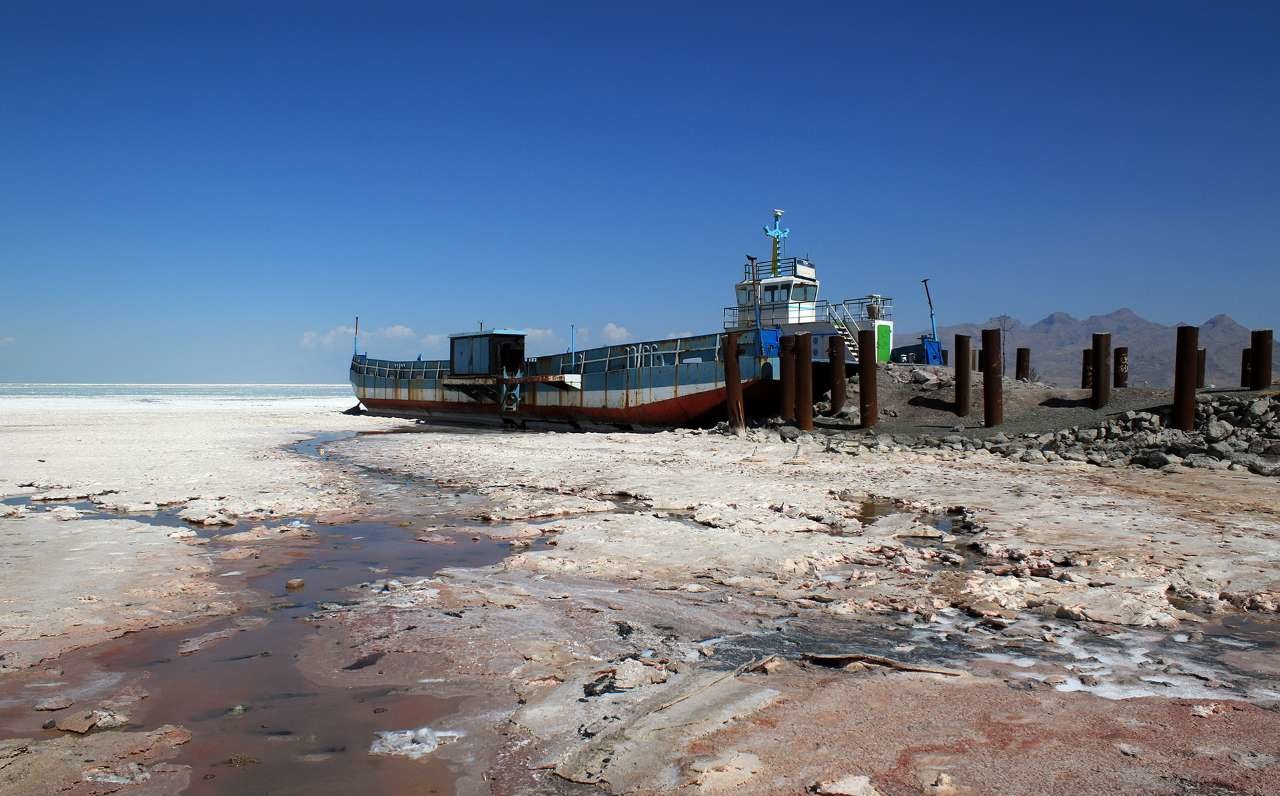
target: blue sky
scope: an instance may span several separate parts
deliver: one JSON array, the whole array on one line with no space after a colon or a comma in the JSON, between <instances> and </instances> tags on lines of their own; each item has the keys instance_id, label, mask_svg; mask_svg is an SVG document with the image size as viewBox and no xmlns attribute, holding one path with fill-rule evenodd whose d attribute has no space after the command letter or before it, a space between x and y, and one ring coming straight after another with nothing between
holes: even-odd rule
<instances>
[{"instance_id":1,"label":"blue sky","mask_svg":"<svg viewBox=\"0 0 1280 796\"><path fill-rule=\"evenodd\" d=\"M744 255L768 251L761 229L773 207L786 208L792 251L816 260L828 299L878 292L896 297L900 330L918 329L928 320L918 279L931 276L942 324L1008 313L1031 322L1056 309L1082 316L1128 306L1156 321L1199 321L1224 311L1250 326L1276 325L1280 270L1280 5L1273 3L788 4L192 3L9 3L0 8L0 278L0 381L344 381L353 315L358 314L372 355L438 355L444 334L486 324L531 328L542 351L564 348L572 321L591 343L716 329Z\"/></svg>"}]
</instances>

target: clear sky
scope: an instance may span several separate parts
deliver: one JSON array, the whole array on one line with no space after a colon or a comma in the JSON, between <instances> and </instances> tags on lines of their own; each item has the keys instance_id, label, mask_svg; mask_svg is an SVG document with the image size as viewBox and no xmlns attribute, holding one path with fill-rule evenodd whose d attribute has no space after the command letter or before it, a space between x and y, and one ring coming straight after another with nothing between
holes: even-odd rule
<instances>
[{"instance_id":1,"label":"clear sky","mask_svg":"<svg viewBox=\"0 0 1280 796\"><path fill-rule=\"evenodd\" d=\"M1031 322L1056 309L1082 316L1128 306L1158 322L1201 321L1221 311L1250 326L1277 325L1280 295L1280 3L585 3L23 2L6 1L0 17L0 381L345 381L352 317L358 314L372 356L439 355L443 335L485 324L533 329L540 350L563 349L572 321L590 343L717 329L745 254L768 251L761 229L774 206L786 209L792 252L815 259L828 299L878 292L896 297L900 331L920 328L928 319L918 279L929 275L943 324L1007 313Z\"/></svg>"}]
</instances>

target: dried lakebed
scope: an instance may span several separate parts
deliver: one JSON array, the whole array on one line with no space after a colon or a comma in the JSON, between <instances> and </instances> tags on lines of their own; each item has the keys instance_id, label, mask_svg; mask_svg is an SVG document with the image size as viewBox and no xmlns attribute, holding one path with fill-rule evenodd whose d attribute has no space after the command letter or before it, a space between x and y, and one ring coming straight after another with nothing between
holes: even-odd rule
<instances>
[{"instance_id":1,"label":"dried lakebed","mask_svg":"<svg viewBox=\"0 0 1280 796\"><path fill-rule=\"evenodd\" d=\"M1166 566L1142 539L1173 509L1145 496L1116 511L1109 498L1152 490L1151 481L1106 485L1074 469L1049 474L973 459L940 463L907 452L852 458L810 447L680 435L475 434L423 429L420 433L327 436L301 450L357 481L368 515L395 508L405 517L309 525L316 538L252 544L264 558L217 559L211 577L265 594L234 618L189 628L135 634L6 678L0 717L5 735L50 740L63 733L39 728L53 713L97 708L128 719L122 728L92 731L82 740L166 733L110 771L95 769L83 792L123 778L122 793L188 780L191 793L390 792L536 793L611 792L801 793L820 782L865 776L875 793L1268 793L1277 790L1276 626L1270 613L1240 613L1226 599L1196 600L1190 579L1170 589ZM1230 530L1203 542L1232 560L1192 558L1247 583L1252 598L1266 594L1267 570L1245 571L1274 535L1274 517L1259 512L1228 518ZM76 697L64 711L31 711L35 702L60 693ZM444 733L383 737L377 733L423 727ZM234 551L241 546L214 542L200 549ZM1120 543L1088 546L1104 532ZM1054 531L1027 530L1032 516Z\"/></svg>"},{"instance_id":2,"label":"dried lakebed","mask_svg":"<svg viewBox=\"0 0 1280 796\"><path fill-rule=\"evenodd\" d=\"M433 544L417 541L410 520L398 516L336 524L283 520L251 530L195 527L179 518L177 510L128 515L131 520L177 535L211 556L210 577L224 585L223 596L240 604L231 618L135 632L10 673L0 683L0 735L11 740L0 741L0 794L135 792L211 794L368 793L370 786L397 793L452 793L461 762L442 755L413 755L436 728L458 709L458 697L439 696L430 681L402 688L344 683L343 676L377 668L377 657L348 651L330 683L317 683L304 675L298 661L308 642L332 643L343 657L347 644L307 620L316 613L357 598L360 584L381 577L418 577L448 566L483 566L501 559L507 548L476 534L458 533ZM368 494L375 499L395 493L403 497L415 521L465 527L468 499L372 477L366 477ZM109 514L90 502L49 502L49 507L75 509L84 523ZM329 435L297 447L314 456L326 440L348 435ZM37 511L28 498L14 498L5 504ZM100 740L108 735L132 740L104 748ZM408 746L400 742L405 731L417 733Z\"/></svg>"}]
</instances>

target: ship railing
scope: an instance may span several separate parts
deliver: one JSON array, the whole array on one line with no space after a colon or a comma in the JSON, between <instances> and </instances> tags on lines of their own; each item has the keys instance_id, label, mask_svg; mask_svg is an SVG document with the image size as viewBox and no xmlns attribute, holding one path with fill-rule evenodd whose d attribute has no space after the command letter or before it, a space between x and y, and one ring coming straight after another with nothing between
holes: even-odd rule
<instances>
[{"instance_id":1,"label":"ship railing","mask_svg":"<svg viewBox=\"0 0 1280 796\"><path fill-rule=\"evenodd\" d=\"M609 372L646 367L666 367L699 362L714 362L719 353L720 335L712 334L610 346L576 352L537 358L539 373L579 374Z\"/></svg>"},{"instance_id":2,"label":"ship railing","mask_svg":"<svg viewBox=\"0 0 1280 796\"><path fill-rule=\"evenodd\" d=\"M782 276L797 276L797 267L814 268L814 264L806 258L795 257L779 258L777 273L774 273L772 260L767 258L754 261L754 270L750 260L743 267L743 282L759 280Z\"/></svg>"},{"instance_id":3,"label":"ship railing","mask_svg":"<svg viewBox=\"0 0 1280 796\"><path fill-rule=\"evenodd\" d=\"M353 368L365 376L406 380L441 379L449 374L449 364L448 360L404 361L365 359L361 362L353 362Z\"/></svg>"},{"instance_id":4,"label":"ship railing","mask_svg":"<svg viewBox=\"0 0 1280 796\"><path fill-rule=\"evenodd\" d=\"M835 302L821 300L810 302L778 302L761 304L758 309L759 325L765 328L797 323L805 323L826 320L835 325L837 321L853 329L868 328L878 319L888 320L892 318L892 299L874 296ZM724 308L724 329L739 329L754 328L757 324L757 307L751 304Z\"/></svg>"}]
</instances>

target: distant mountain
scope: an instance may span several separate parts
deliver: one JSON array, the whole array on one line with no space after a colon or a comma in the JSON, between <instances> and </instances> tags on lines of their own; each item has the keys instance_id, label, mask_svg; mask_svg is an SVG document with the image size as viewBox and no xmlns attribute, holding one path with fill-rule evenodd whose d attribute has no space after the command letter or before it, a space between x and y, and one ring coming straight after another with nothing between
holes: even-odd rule
<instances>
[{"instance_id":1,"label":"distant mountain","mask_svg":"<svg viewBox=\"0 0 1280 796\"><path fill-rule=\"evenodd\" d=\"M1105 315L1097 315L1081 320L1063 312L1055 312L1029 326L1013 318L993 318L984 322L941 327L937 330L945 348L952 349L956 333L972 335L974 349L980 347L981 329L1003 327L1005 331L1006 367L1012 376L1015 348L1030 347L1033 372L1039 380L1063 386L1079 387L1082 350L1091 346L1093 333L1111 332L1113 348L1127 345L1129 352L1131 386L1165 387L1172 385L1176 328L1146 320L1129 308L1121 308ZM1233 387L1239 383L1241 350L1249 345L1250 330L1223 313L1200 324L1199 345L1206 349L1206 384ZM920 337L918 333L897 337L901 345ZM1278 347L1274 365L1280 369L1280 351Z\"/></svg>"}]
</instances>

